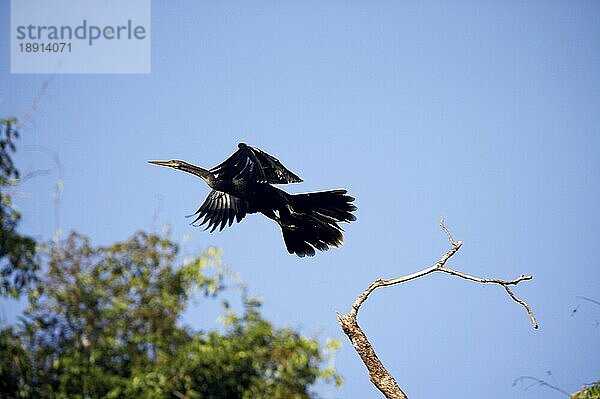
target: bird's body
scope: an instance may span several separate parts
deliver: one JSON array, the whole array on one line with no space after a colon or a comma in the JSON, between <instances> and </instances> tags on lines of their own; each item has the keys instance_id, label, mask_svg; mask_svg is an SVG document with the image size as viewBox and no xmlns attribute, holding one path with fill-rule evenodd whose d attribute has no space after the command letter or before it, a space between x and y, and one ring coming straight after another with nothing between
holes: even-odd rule
<instances>
[{"instance_id":1,"label":"bird's body","mask_svg":"<svg viewBox=\"0 0 600 399\"><path fill-rule=\"evenodd\" d=\"M236 179L234 180L218 180L211 188L215 191L225 193L232 197L246 202L246 213L255 213L259 212L269 217L284 210L286 205L289 201L288 194L284 191L267 183L250 183L243 179Z\"/></svg>"},{"instance_id":2,"label":"bird's body","mask_svg":"<svg viewBox=\"0 0 600 399\"><path fill-rule=\"evenodd\" d=\"M346 190L334 190L301 194L290 194L272 185L302 182L299 177L287 169L274 157L256 148L240 143L237 151L222 163L209 170L195 166L183 161L151 161L151 163L163 166L167 166L193 174L203 179L212 189L206 200L195 213L196 217L194 221L211 228L211 232L220 226L220 230L234 221L240 222L246 214L259 212L274 220L280 225L288 252L302 256L311 256L315 253L314 249L326 250L331 246L340 246L343 242L342 228L337 223L354 221L356 217L351 213L357 208L351 203L354 199L346 194Z\"/></svg>"}]
</instances>

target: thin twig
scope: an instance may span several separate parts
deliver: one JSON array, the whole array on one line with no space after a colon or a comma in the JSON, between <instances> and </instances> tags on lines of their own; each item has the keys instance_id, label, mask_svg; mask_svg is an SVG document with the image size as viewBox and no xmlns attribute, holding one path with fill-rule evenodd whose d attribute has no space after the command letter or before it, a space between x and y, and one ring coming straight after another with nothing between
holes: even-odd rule
<instances>
[{"instance_id":1,"label":"thin twig","mask_svg":"<svg viewBox=\"0 0 600 399\"><path fill-rule=\"evenodd\" d=\"M536 385L545 386L552 389L562 393L563 394L568 397L572 396L567 392L560 388L547 382L547 381L535 377L529 376L522 376L518 378L513 382L513 386L517 384L518 382L526 380L530 380L534 381L533 383L524 388L524 390L527 390Z\"/></svg>"},{"instance_id":2,"label":"thin twig","mask_svg":"<svg viewBox=\"0 0 600 399\"><path fill-rule=\"evenodd\" d=\"M440 226L444 232L445 232L450 243L453 247L457 245L457 244L454 240L450 232L446 227L445 224L445 220L443 216L442 216L440 220Z\"/></svg>"},{"instance_id":3,"label":"thin twig","mask_svg":"<svg viewBox=\"0 0 600 399\"><path fill-rule=\"evenodd\" d=\"M19 183L23 183L29 180L38 176L48 175L54 171L54 167L50 169L40 169L29 172L19 179Z\"/></svg>"},{"instance_id":4,"label":"thin twig","mask_svg":"<svg viewBox=\"0 0 600 399\"><path fill-rule=\"evenodd\" d=\"M17 121L16 129L19 130L28 123L37 109L41 100L44 96L49 85L53 81L60 66L58 66L55 72L45 79L30 105L23 116Z\"/></svg>"},{"instance_id":5,"label":"thin twig","mask_svg":"<svg viewBox=\"0 0 600 399\"><path fill-rule=\"evenodd\" d=\"M459 250L462 245L461 241L454 243L454 246L442 256L438 262L429 268L408 275L393 279L386 280L378 279L371 284L357 299L352 306L349 316L356 317L361 305L376 288L394 285L422 277L426 275L439 270L443 268L448 259L454 255Z\"/></svg>"},{"instance_id":6,"label":"thin twig","mask_svg":"<svg viewBox=\"0 0 600 399\"><path fill-rule=\"evenodd\" d=\"M521 299L517 297L516 296L510 289L507 285L503 285L503 286L512 299L523 306L526 310L530 318L530 320L534 328L534 329L538 329L539 326L531 309L527 303Z\"/></svg>"},{"instance_id":7,"label":"thin twig","mask_svg":"<svg viewBox=\"0 0 600 399\"><path fill-rule=\"evenodd\" d=\"M533 278L531 275L522 275L516 279L507 281L498 279L487 279L475 277L455 270L443 267L441 267L434 271L440 271L469 280L484 284L489 283L498 284L502 286L513 300L523 306L527 312L530 318L530 321L536 330L539 326L531 309L527 303L516 296L509 287L509 285L515 285L523 281L527 281Z\"/></svg>"},{"instance_id":8,"label":"thin twig","mask_svg":"<svg viewBox=\"0 0 600 399\"><path fill-rule=\"evenodd\" d=\"M590 298L583 296L577 296L577 298L583 299L587 301L591 302L597 305L600 305L600 302Z\"/></svg>"}]
</instances>

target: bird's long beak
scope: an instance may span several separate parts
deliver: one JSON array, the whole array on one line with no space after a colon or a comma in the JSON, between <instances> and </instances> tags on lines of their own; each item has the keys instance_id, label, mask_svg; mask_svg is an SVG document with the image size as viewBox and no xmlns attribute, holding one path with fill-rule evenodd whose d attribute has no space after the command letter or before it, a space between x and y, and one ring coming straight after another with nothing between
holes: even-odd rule
<instances>
[{"instance_id":1,"label":"bird's long beak","mask_svg":"<svg viewBox=\"0 0 600 399\"><path fill-rule=\"evenodd\" d=\"M179 162L171 161L148 161L149 163L161 166L172 167L176 167L180 165Z\"/></svg>"}]
</instances>

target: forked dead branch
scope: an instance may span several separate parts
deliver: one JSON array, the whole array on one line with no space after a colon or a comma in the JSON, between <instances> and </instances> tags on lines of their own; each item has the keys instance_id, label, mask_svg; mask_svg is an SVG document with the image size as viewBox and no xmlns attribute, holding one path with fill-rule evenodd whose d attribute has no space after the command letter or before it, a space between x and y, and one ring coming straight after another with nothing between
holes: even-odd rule
<instances>
[{"instance_id":1,"label":"forked dead branch","mask_svg":"<svg viewBox=\"0 0 600 399\"><path fill-rule=\"evenodd\" d=\"M356 299L347 315L338 314L338 320L344 332L348 337L367 368L371 382L389 399L408 399L407 395L402 391L394 378L381 363L368 339L358 324L356 319L361 306L375 289L402 283L436 272L447 273L468 280L484 284L497 284L503 287L512 300L524 307L531 321L533 328L537 329L538 325L534 315L529 305L513 293L510 286L532 279L532 275L522 275L512 280L506 280L475 277L445 266L446 262L462 247L462 241L454 241L450 231L446 228L443 217L440 222L440 227L446 235L451 245L451 249L446 252L433 266L411 274L397 278L387 280L377 279Z\"/></svg>"}]
</instances>

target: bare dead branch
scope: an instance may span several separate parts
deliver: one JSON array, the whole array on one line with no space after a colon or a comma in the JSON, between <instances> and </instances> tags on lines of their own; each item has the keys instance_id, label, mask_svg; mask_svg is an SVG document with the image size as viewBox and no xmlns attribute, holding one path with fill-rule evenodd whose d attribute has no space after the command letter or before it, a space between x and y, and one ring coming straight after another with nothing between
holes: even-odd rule
<instances>
[{"instance_id":1,"label":"bare dead branch","mask_svg":"<svg viewBox=\"0 0 600 399\"><path fill-rule=\"evenodd\" d=\"M354 302L350 311L347 315L338 315L338 321L367 368L371 382L389 399L407 399L406 395L401 389L394 378L381 363L368 339L358 324L356 319L361 306L375 289L398 284L422 277L435 272L441 272L453 275L468 280L484 284L496 284L501 285L513 300L524 307L528 314L533 327L537 329L538 325L531 309L527 303L515 295L510 288L511 285L516 285L521 282L530 280L534 277L527 275L522 275L512 280L493 279L476 277L450 268L445 267L446 262L462 247L462 241L455 241L444 223L443 216L440 222L440 227L447 237L452 247L432 266L417 272L397 278L385 280L379 278L372 283Z\"/></svg>"},{"instance_id":2,"label":"bare dead branch","mask_svg":"<svg viewBox=\"0 0 600 399\"><path fill-rule=\"evenodd\" d=\"M364 333L358 324L356 318L349 315L340 315L338 312L338 320L344 332L348 337L357 352L366 366L368 371L370 380L384 395L387 399L409 399L401 389L394 378L383 365L377 356L372 346Z\"/></svg>"}]
</instances>

